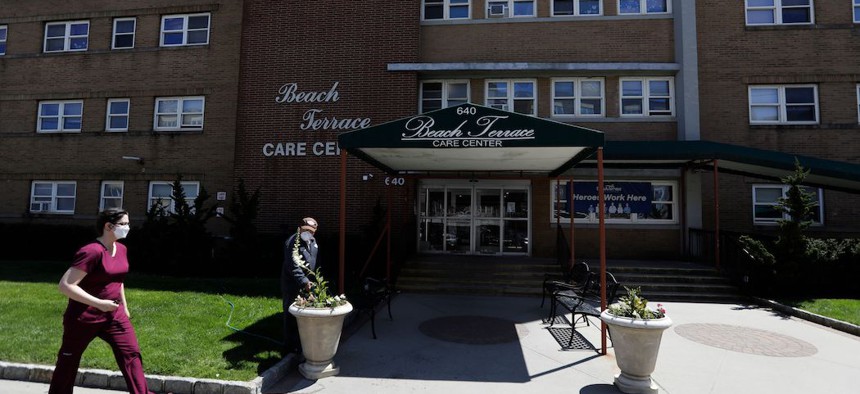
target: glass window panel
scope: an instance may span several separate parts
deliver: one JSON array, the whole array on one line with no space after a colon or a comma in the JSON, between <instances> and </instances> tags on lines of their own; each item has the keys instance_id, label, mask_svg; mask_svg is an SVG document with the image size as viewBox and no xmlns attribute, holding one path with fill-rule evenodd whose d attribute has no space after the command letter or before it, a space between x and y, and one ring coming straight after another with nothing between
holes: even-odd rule
<instances>
[{"instance_id":1,"label":"glass window panel","mask_svg":"<svg viewBox=\"0 0 860 394\"><path fill-rule=\"evenodd\" d=\"M458 105L467 103L467 101L465 100L450 100L449 98L448 102L448 106L456 106Z\"/></svg>"},{"instance_id":2,"label":"glass window panel","mask_svg":"<svg viewBox=\"0 0 860 394\"><path fill-rule=\"evenodd\" d=\"M534 114L534 102L531 100L514 100L514 112L525 114Z\"/></svg>"},{"instance_id":3,"label":"glass window panel","mask_svg":"<svg viewBox=\"0 0 860 394\"><path fill-rule=\"evenodd\" d=\"M653 112L654 111L670 111L669 99L663 98L650 98L649 101L649 110Z\"/></svg>"},{"instance_id":4,"label":"glass window panel","mask_svg":"<svg viewBox=\"0 0 860 394\"><path fill-rule=\"evenodd\" d=\"M183 100L183 112L196 112L198 113L203 111L203 100L195 99L193 100Z\"/></svg>"},{"instance_id":5,"label":"glass window panel","mask_svg":"<svg viewBox=\"0 0 860 394\"><path fill-rule=\"evenodd\" d=\"M667 0L646 0L646 9L648 13L653 12L657 13L668 12Z\"/></svg>"},{"instance_id":6,"label":"glass window panel","mask_svg":"<svg viewBox=\"0 0 860 394\"><path fill-rule=\"evenodd\" d=\"M581 15L595 15L599 14L600 10L600 0L580 0L580 6L579 11Z\"/></svg>"},{"instance_id":7,"label":"glass window panel","mask_svg":"<svg viewBox=\"0 0 860 394\"><path fill-rule=\"evenodd\" d=\"M58 25L50 25L47 27L46 36L50 38L51 37L64 37L65 35L66 29L66 25L64 24L60 24Z\"/></svg>"},{"instance_id":8,"label":"glass window panel","mask_svg":"<svg viewBox=\"0 0 860 394\"><path fill-rule=\"evenodd\" d=\"M178 100L160 100L158 103L158 113L174 113L178 112Z\"/></svg>"},{"instance_id":9,"label":"glass window panel","mask_svg":"<svg viewBox=\"0 0 860 394\"><path fill-rule=\"evenodd\" d=\"M161 115L159 116L158 117L158 127L177 127L177 119L178 119L177 115Z\"/></svg>"},{"instance_id":10,"label":"glass window panel","mask_svg":"<svg viewBox=\"0 0 860 394\"><path fill-rule=\"evenodd\" d=\"M443 238L444 228L441 219L425 219L421 222L419 238L421 240L420 245L420 249L425 251L430 250L443 251Z\"/></svg>"},{"instance_id":11,"label":"glass window panel","mask_svg":"<svg viewBox=\"0 0 860 394\"><path fill-rule=\"evenodd\" d=\"M574 0L554 0L553 3L553 9L554 15L574 15Z\"/></svg>"},{"instance_id":12,"label":"glass window panel","mask_svg":"<svg viewBox=\"0 0 860 394\"><path fill-rule=\"evenodd\" d=\"M424 99L435 98L442 98L442 83L432 82L434 83L423 83L422 86L423 87L422 91Z\"/></svg>"},{"instance_id":13,"label":"glass window panel","mask_svg":"<svg viewBox=\"0 0 860 394\"><path fill-rule=\"evenodd\" d=\"M554 86L555 86L555 95L558 97L575 97L575 82L556 82Z\"/></svg>"},{"instance_id":14,"label":"glass window panel","mask_svg":"<svg viewBox=\"0 0 860 394\"><path fill-rule=\"evenodd\" d=\"M116 48L124 48L133 47L134 43L134 35L118 35L114 37L114 41L113 46Z\"/></svg>"},{"instance_id":15,"label":"glass window panel","mask_svg":"<svg viewBox=\"0 0 860 394\"><path fill-rule=\"evenodd\" d=\"M126 20L122 21L117 21L116 24L116 33L133 33L135 29L135 21L131 20Z\"/></svg>"},{"instance_id":16,"label":"glass window panel","mask_svg":"<svg viewBox=\"0 0 860 394\"><path fill-rule=\"evenodd\" d=\"M622 99L622 114L642 114L642 99Z\"/></svg>"},{"instance_id":17,"label":"glass window panel","mask_svg":"<svg viewBox=\"0 0 860 394\"><path fill-rule=\"evenodd\" d=\"M121 199L113 198L107 198L102 201L104 202L103 203L104 209L121 209L122 207L122 203Z\"/></svg>"},{"instance_id":18,"label":"glass window panel","mask_svg":"<svg viewBox=\"0 0 860 394\"><path fill-rule=\"evenodd\" d=\"M507 83L503 82L492 82L488 84L488 97L507 97Z\"/></svg>"},{"instance_id":19,"label":"glass window panel","mask_svg":"<svg viewBox=\"0 0 860 394\"><path fill-rule=\"evenodd\" d=\"M81 118L79 117L67 117L63 118L63 129L70 130L80 130L81 128Z\"/></svg>"},{"instance_id":20,"label":"glass window panel","mask_svg":"<svg viewBox=\"0 0 860 394\"><path fill-rule=\"evenodd\" d=\"M433 110L437 110L442 108L442 104L441 100L423 100L422 103L422 108L423 112L428 112Z\"/></svg>"},{"instance_id":21,"label":"glass window panel","mask_svg":"<svg viewBox=\"0 0 860 394\"><path fill-rule=\"evenodd\" d=\"M74 184L64 183L60 183L58 184L57 185L57 196L62 196L66 197L73 196L75 195L75 191L76 185Z\"/></svg>"},{"instance_id":22,"label":"glass window panel","mask_svg":"<svg viewBox=\"0 0 860 394\"><path fill-rule=\"evenodd\" d=\"M816 121L815 106L788 106L786 109L787 121L791 122L794 121Z\"/></svg>"},{"instance_id":23,"label":"glass window panel","mask_svg":"<svg viewBox=\"0 0 860 394\"><path fill-rule=\"evenodd\" d=\"M182 124L185 126L191 125L192 126L201 126L203 123L203 116L198 114L199 115L183 115L182 118Z\"/></svg>"},{"instance_id":24,"label":"glass window panel","mask_svg":"<svg viewBox=\"0 0 860 394\"><path fill-rule=\"evenodd\" d=\"M779 100L778 99L778 88L756 88L750 90L750 100L752 104L777 104Z\"/></svg>"},{"instance_id":25,"label":"glass window panel","mask_svg":"<svg viewBox=\"0 0 860 394\"><path fill-rule=\"evenodd\" d=\"M477 208L478 210L475 214L475 216L486 217L501 217L501 211L500 207L501 201L501 189L476 189Z\"/></svg>"},{"instance_id":26,"label":"glass window panel","mask_svg":"<svg viewBox=\"0 0 860 394\"><path fill-rule=\"evenodd\" d=\"M449 97L460 98L468 98L468 85L465 83L454 83L449 85L448 93Z\"/></svg>"},{"instance_id":27,"label":"glass window panel","mask_svg":"<svg viewBox=\"0 0 860 394\"><path fill-rule=\"evenodd\" d=\"M787 87L785 90L786 103L814 103L815 101L814 89L810 87L800 88L791 88Z\"/></svg>"},{"instance_id":28,"label":"glass window panel","mask_svg":"<svg viewBox=\"0 0 860 394\"><path fill-rule=\"evenodd\" d=\"M476 248L478 252L485 253L497 253L501 252L500 243L501 227L500 220L476 220L477 230L477 243Z\"/></svg>"},{"instance_id":29,"label":"glass window panel","mask_svg":"<svg viewBox=\"0 0 860 394\"><path fill-rule=\"evenodd\" d=\"M640 0L620 0L620 13L640 13Z\"/></svg>"},{"instance_id":30,"label":"glass window panel","mask_svg":"<svg viewBox=\"0 0 860 394\"><path fill-rule=\"evenodd\" d=\"M0 42L0 55L2 55L6 53L6 43L4 42Z\"/></svg>"},{"instance_id":31,"label":"glass window panel","mask_svg":"<svg viewBox=\"0 0 860 394\"><path fill-rule=\"evenodd\" d=\"M425 5L424 14L425 19L443 19L443 11L444 9L442 5L431 5L427 4L429 5Z\"/></svg>"},{"instance_id":32,"label":"glass window panel","mask_svg":"<svg viewBox=\"0 0 860 394\"><path fill-rule=\"evenodd\" d=\"M8 39L7 38L7 28L3 27L4 28L0 28L0 41Z\"/></svg>"},{"instance_id":33,"label":"glass window panel","mask_svg":"<svg viewBox=\"0 0 860 394\"><path fill-rule=\"evenodd\" d=\"M447 230L444 236L445 238L446 250L453 252L470 252L471 232L471 227L468 221L455 221L449 220L448 223Z\"/></svg>"},{"instance_id":34,"label":"glass window panel","mask_svg":"<svg viewBox=\"0 0 860 394\"><path fill-rule=\"evenodd\" d=\"M195 183L182 183L182 186L187 198L191 198L192 199L197 197L198 193L199 185Z\"/></svg>"},{"instance_id":35,"label":"glass window panel","mask_svg":"<svg viewBox=\"0 0 860 394\"><path fill-rule=\"evenodd\" d=\"M170 197L172 193L172 185L168 184L154 184L152 193L154 197Z\"/></svg>"},{"instance_id":36,"label":"glass window panel","mask_svg":"<svg viewBox=\"0 0 860 394\"><path fill-rule=\"evenodd\" d=\"M110 122L109 127L112 129L127 129L128 127L128 118L124 116L113 116L110 118Z\"/></svg>"},{"instance_id":37,"label":"glass window panel","mask_svg":"<svg viewBox=\"0 0 860 394\"><path fill-rule=\"evenodd\" d=\"M121 184L113 184L108 183L104 184L103 193L104 196L115 197L121 197L123 188Z\"/></svg>"},{"instance_id":38,"label":"glass window panel","mask_svg":"<svg viewBox=\"0 0 860 394\"><path fill-rule=\"evenodd\" d=\"M810 0L782 0L782 5L783 7L790 6L806 6L810 5Z\"/></svg>"},{"instance_id":39,"label":"glass window panel","mask_svg":"<svg viewBox=\"0 0 860 394\"><path fill-rule=\"evenodd\" d=\"M586 115L602 114L602 104L600 99L582 99L580 103L580 110L581 114Z\"/></svg>"},{"instance_id":40,"label":"glass window panel","mask_svg":"<svg viewBox=\"0 0 860 394\"><path fill-rule=\"evenodd\" d=\"M534 15L534 5L533 1L514 1L514 15L519 16L529 16Z\"/></svg>"},{"instance_id":41,"label":"glass window panel","mask_svg":"<svg viewBox=\"0 0 860 394\"><path fill-rule=\"evenodd\" d=\"M70 50L79 49L86 49L88 40L87 38L71 38L69 42L70 42L69 46Z\"/></svg>"},{"instance_id":42,"label":"glass window panel","mask_svg":"<svg viewBox=\"0 0 860 394\"><path fill-rule=\"evenodd\" d=\"M575 115L575 99L555 99L554 102L554 114L559 115Z\"/></svg>"},{"instance_id":43,"label":"glass window panel","mask_svg":"<svg viewBox=\"0 0 860 394\"><path fill-rule=\"evenodd\" d=\"M766 7L770 6L770 7L774 6L774 0L747 0L748 6L751 7Z\"/></svg>"},{"instance_id":44,"label":"glass window panel","mask_svg":"<svg viewBox=\"0 0 860 394\"><path fill-rule=\"evenodd\" d=\"M453 19L460 19L469 17L469 10L468 6L452 6L449 10L449 17Z\"/></svg>"},{"instance_id":45,"label":"glass window panel","mask_svg":"<svg viewBox=\"0 0 860 394\"><path fill-rule=\"evenodd\" d=\"M860 7L856 7L855 5L854 12L854 21L855 23L860 22Z\"/></svg>"},{"instance_id":46,"label":"glass window panel","mask_svg":"<svg viewBox=\"0 0 860 394\"><path fill-rule=\"evenodd\" d=\"M40 130L55 130L59 129L59 119L57 118L44 118L40 120L41 123Z\"/></svg>"},{"instance_id":47,"label":"glass window panel","mask_svg":"<svg viewBox=\"0 0 860 394\"><path fill-rule=\"evenodd\" d=\"M601 97L601 89L602 83L598 81L583 81L581 84L581 90L582 96L587 97Z\"/></svg>"},{"instance_id":48,"label":"glass window panel","mask_svg":"<svg viewBox=\"0 0 860 394\"><path fill-rule=\"evenodd\" d=\"M652 188L653 195L652 197L653 201L658 201L663 202L668 201L672 201L673 196L672 193L672 186L668 185L653 185Z\"/></svg>"},{"instance_id":49,"label":"glass window panel","mask_svg":"<svg viewBox=\"0 0 860 394\"><path fill-rule=\"evenodd\" d=\"M652 210L649 216L652 219L656 219L669 220L673 219L672 204L663 204L659 203L657 204L652 204Z\"/></svg>"},{"instance_id":50,"label":"glass window panel","mask_svg":"<svg viewBox=\"0 0 860 394\"><path fill-rule=\"evenodd\" d=\"M622 81L622 96L643 96L643 86L641 81Z\"/></svg>"},{"instance_id":51,"label":"glass window panel","mask_svg":"<svg viewBox=\"0 0 860 394\"><path fill-rule=\"evenodd\" d=\"M66 48L64 46L66 41L62 38L58 39L48 39L46 45L46 51L62 51Z\"/></svg>"},{"instance_id":52,"label":"glass window panel","mask_svg":"<svg viewBox=\"0 0 860 394\"><path fill-rule=\"evenodd\" d=\"M52 184L48 183L36 183L34 186L34 196L51 196L52 194L53 188Z\"/></svg>"},{"instance_id":53,"label":"glass window panel","mask_svg":"<svg viewBox=\"0 0 860 394\"><path fill-rule=\"evenodd\" d=\"M165 18L163 22L163 31L169 31L182 30L184 27L184 18L180 17L178 18Z\"/></svg>"},{"instance_id":54,"label":"glass window panel","mask_svg":"<svg viewBox=\"0 0 860 394\"><path fill-rule=\"evenodd\" d=\"M528 250L528 221L520 220L505 220L504 225L503 252L517 252L526 253Z\"/></svg>"},{"instance_id":55,"label":"glass window panel","mask_svg":"<svg viewBox=\"0 0 860 394\"><path fill-rule=\"evenodd\" d=\"M775 19L774 15L774 11L770 10L749 10L747 13L748 23L753 24L770 24L774 23Z\"/></svg>"},{"instance_id":56,"label":"glass window panel","mask_svg":"<svg viewBox=\"0 0 860 394\"><path fill-rule=\"evenodd\" d=\"M128 112L128 107L129 103L126 101L116 101L110 103L110 113L113 114L127 114Z\"/></svg>"},{"instance_id":57,"label":"glass window panel","mask_svg":"<svg viewBox=\"0 0 860 394\"><path fill-rule=\"evenodd\" d=\"M55 116L59 114L59 107L60 105L56 103L43 103L41 106L41 115L44 116Z\"/></svg>"},{"instance_id":58,"label":"glass window panel","mask_svg":"<svg viewBox=\"0 0 860 394\"><path fill-rule=\"evenodd\" d=\"M207 29L209 25L209 15L203 16L193 16L188 18L188 29Z\"/></svg>"},{"instance_id":59,"label":"glass window panel","mask_svg":"<svg viewBox=\"0 0 860 394\"><path fill-rule=\"evenodd\" d=\"M74 210L74 206L75 200L74 198L58 198L56 202L56 210L59 211L72 211Z\"/></svg>"},{"instance_id":60,"label":"glass window panel","mask_svg":"<svg viewBox=\"0 0 860 394\"><path fill-rule=\"evenodd\" d=\"M445 216L445 192L442 190L430 190L428 193L428 208L430 216L439 217Z\"/></svg>"},{"instance_id":61,"label":"glass window panel","mask_svg":"<svg viewBox=\"0 0 860 394\"><path fill-rule=\"evenodd\" d=\"M504 217L509 218L528 218L528 193L524 190L505 190L503 197L503 203Z\"/></svg>"},{"instance_id":62,"label":"glass window panel","mask_svg":"<svg viewBox=\"0 0 860 394\"><path fill-rule=\"evenodd\" d=\"M204 30L199 31L189 31L187 35L187 44L193 44L206 43L208 40L208 31Z\"/></svg>"},{"instance_id":63,"label":"glass window panel","mask_svg":"<svg viewBox=\"0 0 860 394\"><path fill-rule=\"evenodd\" d=\"M777 203L778 199L782 196L782 188L755 188L755 203Z\"/></svg>"},{"instance_id":64,"label":"glass window panel","mask_svg":"<svg viewBox=\"0 0 860 394\"><path fill-rule=\"evenodd\" d=\"M782 14L782 23L806 23L811 22L811 16L809 8L790 8L788 9L783 9Z\"/></svg>"},{"instance_id":65,"label":"glass window panel","mask_svg":"<svg viewBox=\"0 0 860 394\"><path fill-rule=\"evenodd\" d=\"M774 206L768 205L754 205L754 214L756 219L769 220L778 220L783 218L782 213L777 210Z\"/></svg>"},{"instance_id":66,"label":"glass window panel","mask_svg":"<svg viewBox=\"0 0 860 394\"><path fill-rule=\"evenodd\" d=\"M70 35L74 36L87 35L88 33L88 29L89 25L86 23L83 23L79 24L71 24L70 27Z\"/></svg>"},{"instance_id":67,"label":"glass window panel","mask_svg":"<svg viewBox=\"0 0 860 394\"><path fill-rule=\"evenodd\" d=\"M448 194L448 216L471 216L471 189L449 189Z\"/></svg>"},{"instance_id":68,"label":"glass window panel","mask_svg":"<svg viewBox=\"0 0 860 394\"><path fill-rule=\"evenodd\" d=\"M164 36L164 44L167 45L173 45L182 44L183 42L183 34L181 33L165 33Z\"/></svg>"},{"instance_id":69,"label":"glass window panel","mask_svg":"<svg viewBox=\"0 0 860 394\"><path fill-rule=\"evenodd\" d=\"M81 115L82 113L82 103L66 103L64 106L64 115Z\"/></svg>"},{"instance_id":70,"label":"glass window panel","mask_svg":"<svg viewBox=\"0 0 860 394\"><path fill-rule=\"evenodd\" d=\"M751 108L752 115L752 119L758 121L778 121L778 107L762 107L758 106Z\"/></svg>"},{"instance_id":71,"label":"glass window panel","mask_svg":"<svg viewBox=\"0 0 860 394\"><path fill-rule=\"evenodd\" d=\"M534 97L534 84L530 82L514 82L514 96L520 98L529 98Z\"/></svg>"},{"instance_id":72,"label":"glass window panel","mask_svg":"<svg viewBox=\"0 0 860 394\"><path fill-rule=\"evenodd\" d=\"M669 96L669 81L649 81L649 94L653 96Z\"/></svg>"}]
</instances>

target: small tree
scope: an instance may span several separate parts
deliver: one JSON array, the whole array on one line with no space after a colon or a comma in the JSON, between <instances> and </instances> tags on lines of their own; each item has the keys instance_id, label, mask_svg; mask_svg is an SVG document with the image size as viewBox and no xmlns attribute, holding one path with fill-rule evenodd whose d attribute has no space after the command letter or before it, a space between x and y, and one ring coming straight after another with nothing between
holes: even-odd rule
<instances>
[{"instance_id":1,"label":"small tree","mask_svg":"<svg viewBox=\"0 0 860 394\"><path fill-rule=\"evenodd\" d=\"M811 172L802 167L797 159L795 161L795 169L793 173L781 179L783 183L789 187L786 197L780 198L776 207L778 211L787 215L787 219L779 219L779 236L776 242L777 267L776 268L779 287L786 291L799 283L801 266L808 262L807 256L808 240L803 234L812 222L814 211L818 204L811 193L805 190L802 185L806 177Z\"/></svg>"},{"instance_id":2,"label":"small tree","mask_svg":"<svg viewBox=\"0 0 860 394\"><path fill-rule=\"evenodd\" d=\"M255 222L259 213L260 199L260 188L258 187L253 193L249 193L243 179L239 179L237 190L232 196L228 211L223 217L231 226L229 230L231 239L227 245L227 257L232 261L236 262L241 261L258 262L261 257L258 234Z\"/></svg>"}]
</instances>

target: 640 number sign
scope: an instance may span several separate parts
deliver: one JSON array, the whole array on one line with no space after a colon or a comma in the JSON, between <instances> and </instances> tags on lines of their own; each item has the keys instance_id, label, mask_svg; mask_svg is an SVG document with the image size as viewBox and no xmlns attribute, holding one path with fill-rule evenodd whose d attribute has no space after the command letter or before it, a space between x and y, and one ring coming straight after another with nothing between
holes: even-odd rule
<instances>
[{"instance_id":1,"label":"640 number sign","mask_svg":"<svg viewBox=\"0 0 860 394\"><path fill-rule=\"evenodd\" d=\"M405 183L405 178L401 177L386 177L384 181L385 185L392 186L403 186Z\"/></svg>"}]
</instances>

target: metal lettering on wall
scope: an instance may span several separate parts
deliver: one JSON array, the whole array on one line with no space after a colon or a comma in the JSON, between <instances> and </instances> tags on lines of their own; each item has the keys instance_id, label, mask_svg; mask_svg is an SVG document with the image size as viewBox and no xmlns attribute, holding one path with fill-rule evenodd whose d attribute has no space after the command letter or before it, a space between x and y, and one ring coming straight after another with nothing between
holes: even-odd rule
<instances>
[{"instance_id":1,"label":"metal lettering on wall","mask_svg":"<svg viewBox=\"0 0 860 394\"><path fill-rule=\"evenodd\" d=\"M317 131L326 131L343 132L366 128L371 125L371 119L366 117L360 117L346 118L326 115L323 109L313 108L304 112L299 126L299 130L312 132ZM267 142L262 145L262 152L265 157L282 156L335 156L341 153L336 141L324 141L318 140L309 142L305 141L295 141ZM275 98L276 103L287 105L295 103L314 103L321 104L337 102L340 98L338 90L339 82L335 81L328 90L318 91L302 91L297 82L286 83L280 87Z\"/></svg>"}]
</instances>

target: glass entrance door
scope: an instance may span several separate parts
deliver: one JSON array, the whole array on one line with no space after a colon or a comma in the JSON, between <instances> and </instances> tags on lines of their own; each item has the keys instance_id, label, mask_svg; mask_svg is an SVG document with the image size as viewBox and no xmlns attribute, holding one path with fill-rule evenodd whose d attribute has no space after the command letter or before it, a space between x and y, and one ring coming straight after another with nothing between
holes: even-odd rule
<instances>
[{"instance_id":1,"label":"glass entrance door","mask_svg":"<svg viewBox=\"0 0 860 394\"><path fill-rule=\"evenodd\" d=\"M475 181L431 181L426 181L419 186L418 206L419 216L419 248L420 252L441 253L494 254L529 254L529 185L527 181L509 182Z\"/></svg>"}]
</instances>

